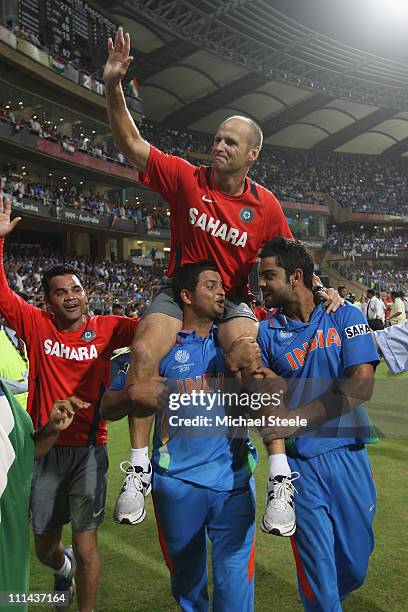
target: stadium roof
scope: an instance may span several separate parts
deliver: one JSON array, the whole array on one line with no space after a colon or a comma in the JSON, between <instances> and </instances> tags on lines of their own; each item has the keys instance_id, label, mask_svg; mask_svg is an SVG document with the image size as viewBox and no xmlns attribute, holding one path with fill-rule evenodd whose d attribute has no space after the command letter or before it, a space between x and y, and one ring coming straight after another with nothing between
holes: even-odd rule
<instances>
[{"instance_id":1,"label":"stadium roof","mask_svg":"<svg viewBox=\"0 0 408 612\"><path fill-rule=\"evenodd\" d=\"M359 50L314 31L275 9L272 0L119 0L114 3L100 0L96 4L130 32L135 60L129 75L138 77L146 117L178 129L189 129L212 133L220 121L233 114L243 113L260 123L267 144L323 152L336 151L345 153L374 154L396 157L408 152L408 65Z\"/></svg>"}]
</instances>

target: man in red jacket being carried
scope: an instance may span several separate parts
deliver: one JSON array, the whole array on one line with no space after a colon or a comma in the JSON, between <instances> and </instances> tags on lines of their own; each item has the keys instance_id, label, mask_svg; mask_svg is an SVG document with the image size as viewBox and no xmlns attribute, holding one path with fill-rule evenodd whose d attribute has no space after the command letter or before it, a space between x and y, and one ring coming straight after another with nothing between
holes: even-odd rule
<instances>
[{"instance_id":1,"label":"man in red jacket being carried","mask_svg":"<svg viewBox=\"0 0 408 612\"><path fill-rule=\"evenodd\" d=\"M108 113L113 136L118 147L140 171L139 178L142 183L161 195L170 206L171 241L170 264L165 277L152 303L145 312L132 344L132 357L128 383L140 382L157 375L159 362L170 350L181 327L183 315L172 291L171 277L180 266L210 259L218 266L226 294L224 317L219 322L219 338L224 350L228 351L234 340L241 336L251 337L256 344L258 322L249 305L250 299L248 278L262 245L276 236L292 237L291 233L279 202L269 190L251 180L247 174L261 151L263 136L261 129L251 118L240 116L230 117L218 126L212 150L212 167L197 167L174 155L167 155L144 140L126 107L121 82L131 62L129 36L119 27L114 41L108 40L108 59L105 67L104 76ZM148 444L151 419L129 417L132 447L130 461L134 467L125 481L115 509L115 517L118 522L136 524L145 517L144 496L150 489L151 470L148 457ZM290 469L284 453L284 441L277 441L270 462L271 487L276 474L290 477ZM132 485L135 469L139 477L138 488Z\"/></svg>"},{"instance_id":2,"label":"man in red jacket being carried","mask_svg":"<svg viewBox=\"0 0 408 612\"><path fill-rule=\"evenodd\" d=\"M76 269L69 265L56 266L44 274L42 279L48 312L27 303L9 288L2 263L4 239L15 227L21 218L10 221L11 208L10 200L0 197L0 313L26 344L30 364L28 410L36 430L48 422L50 410L55 401L74 395L90 405L87 409L78 411L71 425L61 433L56 445L43 457L37 461L34 469L31 496L32 521L37 555L42 562L54 570L56 591L72 591L75 572L80 612L90 612L94 607L99 583L100 569L96 532L104 517L108 460L106 448L107 434L106 421L99 419L99 401L109 384L110 356L114 349L129 345L134 335L139 320L118 316L87 316L87 297ZM166 387L159 378L128 389L129 397L153 407L161 402ZM62 525L72 523L72 547L64 548L61 539Z\"/></svg>"}]
</instances>

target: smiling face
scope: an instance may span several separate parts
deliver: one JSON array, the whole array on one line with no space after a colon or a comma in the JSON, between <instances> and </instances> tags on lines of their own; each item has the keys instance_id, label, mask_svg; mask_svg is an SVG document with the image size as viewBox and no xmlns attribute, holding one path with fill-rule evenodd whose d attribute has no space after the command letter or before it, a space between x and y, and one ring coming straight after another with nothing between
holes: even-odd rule
<instances>
[{"instance_id":1,"label":"smiling face","mask_svg":"<svg viewBox=\"0 0 408 612\"><path fill-rule=\"evenodd\" d=\"M250 122L243 118L233 117L220 124L215 135L212 150L212 165L215 170L221 173L230 173L249 168L259 155L260 146L254 146L254 129Z\"/></svg>"},{"instance_id":2,"label":"smiling face","mask_svg":"<svg viewBox=\"0 0 408 612\"><path fill-rule=\"evenodd\" d=\"M50 279L50 289L49 293L46 297L47 304L49 305L51 311L55 316L57 323L63 327L73 327L77 322L79 327L82 324L83 316L87 308L87 301L86 294L77 276L72 274L65 274L56 276Z\"/></svg>"},{"instance_id":3,"label":"smiling face","mask_svg":"<svg viewBox=\"0 0 408 612\"><path fill-rule=\"evenodd\" d=\"M193 292L183 289L181 292L181 297L184 303L191 306L196 316L214 321L213 320L222 315L224 311L225 293L222 283L221 275L217 272L212 270L204 270L199 275L196 287Z\"/></svg>"},{"instance_id":4,"label":"smiling face","mask_svg":"<svg viewBox=\"0 0 408 612\"><path fill-rule=\"evenodd\" d=\"M259 274L259 287L261 288L264 301L267 308L283 307L284 305L294 301L295 298L290 280L287 279L286 271L282 267L278 266L275 257L266 257L261 260Z\"/></svg>"}]
</instances>

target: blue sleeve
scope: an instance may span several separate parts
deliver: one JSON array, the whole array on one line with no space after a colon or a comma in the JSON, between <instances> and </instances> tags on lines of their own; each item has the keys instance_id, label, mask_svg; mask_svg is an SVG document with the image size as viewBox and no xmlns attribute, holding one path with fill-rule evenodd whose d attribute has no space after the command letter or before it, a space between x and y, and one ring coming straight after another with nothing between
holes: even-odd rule
<instances>
[{"instance_id":1,"label":"blue sleeve","mask_svg":"<svg viewBox=\"0 0 408 612\"><path fill-rule=\"evenodd\" d=\"M109 390L112 391L119 391L125 388L126 377L126 373L122 370L120 370L120 371L115 379L111 384Z\"/></svg>"},{"instance_id":2,"label":"blue sleeve","mask_svg":"<svg viewBox=\"0 0 408 612\"><path fill-rule=\"evenodd\" d=\"M260 323L259 328L257 339L258 344L260 348L261 354L261 358L264 366L270 369L270 357L268 348L269 344L269 336L268 332L269 326L269 320L265 320Z\"/></svg>"},{"instance_id":3,"label":"blue sleeve","mask_svg":"<svg viewBox=\"0 0 408 612\"><path fill-rule=\"evenodd\" d=\"M344 369L357 365L368 363L378 364L380 359L371 334L371 330L364 315L361 310L353 305L345 303L334 315L341 336L342 346L342 361Z\"/></svg>"}]
</instances>

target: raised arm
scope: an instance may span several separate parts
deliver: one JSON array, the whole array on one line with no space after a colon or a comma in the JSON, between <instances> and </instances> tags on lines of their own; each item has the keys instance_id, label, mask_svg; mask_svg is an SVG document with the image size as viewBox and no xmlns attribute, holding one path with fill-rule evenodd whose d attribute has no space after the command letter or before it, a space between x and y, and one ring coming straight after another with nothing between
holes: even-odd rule
<instances>
[{"instance_id":1,"label":"raised arm","mask_svg":"<svg viewBox=\"0 0 408 612\"><path fill-rule=\"evenodd\" d=\"M21 219L20 216L11 221L11 204L10 199L0 196L0 313L7 322L25 342L27 340L25 332L30 319L29 312L36 307L28 304L10 288L5 274L3 262L3 254L4 238L12 232Z\"/></svg>"},{"instance_id":2,"label":"raised arm","mask_svg":"<svg viewBox=\"0 0 408 612\"><path fill-rule=\"evenodd\" d=\"M130 38L128 33L124 33L120 26L116 33L114 44L111 38L108 39L108 58L104 70L104 78L109 122L115 142L122 153L142 172L146 172L150 149L150 144L142 138L136 125L130 113L127 108L121 83L133 58L130 54Z\"/></svg>"}]
</instances>

